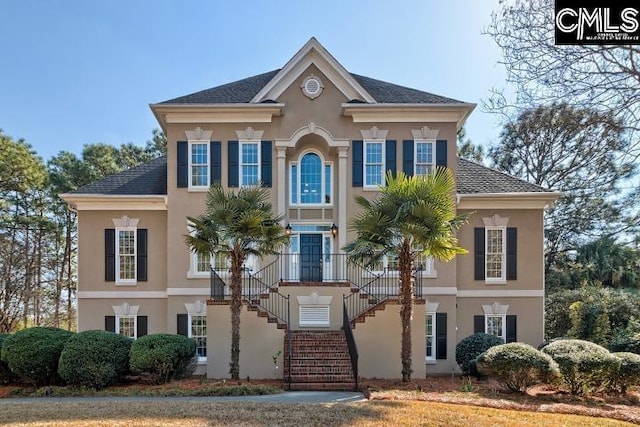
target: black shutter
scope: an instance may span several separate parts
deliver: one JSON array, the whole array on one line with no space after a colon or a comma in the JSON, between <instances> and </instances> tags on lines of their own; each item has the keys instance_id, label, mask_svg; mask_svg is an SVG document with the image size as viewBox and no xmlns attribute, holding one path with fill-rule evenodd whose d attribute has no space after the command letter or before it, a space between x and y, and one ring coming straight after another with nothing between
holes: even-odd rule
<instances>
[{"instance_id":1,"label":"black shutter","mask_svg":"<svg viewBox=\"0 0 640 427\"><path fill-rule=\"evenodd\" d=\"M517 342L517 315L506 315L506 343Z\"/></svg>"},{"instance_id":2,"label":"black shutter","mask_svg":"<svg viewBox=\"0 0 640 427\"><path fill-rule=\"evenodd\" d=\"M268 188L272 187L272 141L261 141L261 178L262 186Z\"/></svg>"},{"instance_id":3,"label":"black shutter","mask_svg":"<svg viewBox=\"0 0 640 427\"><path fill-rule=\"evenodd\" d=\"M239 187L239 152L238 141L228 141L228 187Z\"/></svg>"},{"instance_id":4,"label":"black shutter","mask_svg":"<svg viewBox=\"0 0 640 427\"><path fill-rule=\"evenodd\" d=\"M482 227L474 228L474 280L485 280L485 229Z\"/></svg>"},{"instance_id":5,"label":"black shutter","mask_svg":"<svg viewBox=\"0 0 640 427\"><path fill-rule=\"evenodd\" d=\"M137 338L147 335L148 331L147 329L148 323L148 317L146 316L137 316Z\"/></svg>"},{"instance_id":6,"label":"black shutter","mask_svg":"<svg viewBox=\"0 0 640 427\"><path fill-rule=\"evenodd\" d=\"M105 281L110 282L115 281L115 265L116 260L115 251L115 229L105 229Z\"/></svg>"},{"instance_id":7,"label":"black shutter","mask_svg":"<svg viewBox=\"0 0 640 427\"><path fill-rule=\"evenodd\" d=\"M517 228L508 227L506 231L506 280L517 280Z\"/></svg>"},{"instance_id":8,"label":"black shutter","mask_svg":"<svg viewBox=\"0 0 640 427\"><path fill-rule=\"evenodd\" d=\"M352 187L363 187L363 140L353 140L352 143Z\"/></svg>"},{"instance_id":9,"label":"black shutter","mask_svg":"<svg viewBox=\"0 0 640 427\"><path fill-rule=\"evenodd\" d=\"M414 172L414 140L403 140L403 172L408 176L413 176Z\"/></svg>"},{"instance_id":10,"label":"black shutter","mask_svg":"<svg viewBox=\"0 0 640 427\"><path fill-rule=\"evenodd\" d=\"M221 179L221 141L210 141L210 184L220 183Z\"/></svg>"},{"instance_id":11,"label":"black shutter","mask_svg":"<svg viewBox=\"0 0 640 427\"><path fill-rule=\"evenodd\" d=\"M189 162L188 149L188 141L177 141L177 187L184 188L188 187L188 166Z\"/></svg>"},{"instance_id":12,"label":"black shutter","mask_svg":"<svg viewBox=\"0 0 640 427\"><path fill-rule=\"evenodd\" d=\"M148 261L148 246L147 229L137 229L137 256L136 265L137 271L137 281L147 281Z\"/></svg>"},{"instance_id":13,"label":"black shutter","mask_svg":"<svg viewBox=\"0 0 640 427\"><path fill-rule=\"evenodd\" d=\"M177 314L177 334L181 335L188 336L188 314Z\"/></svg>"},{"instance_id":14,"label":"black shutter","mask_svg":"<svg viewBox=\"0 0 640 427\"><path fill-rule=\"evenodd\" d=\"M391 171L393 177L395 178L397 169L396 162L397 157L396 150L396 140L386 140L385 152L386 160L385 158L386 168L386 172Z\"/></svg>"},{"instance_id":15,"label":"black shutter","mask_svg":"<svg viewBox=\"0 0 640 427\"><path fill-rule=\"evenodd\" d=\"M475 315L474 318L474 333L485 333L485 317L481 315Z\"/></svg>"},{"instance_id":16,"label":"black shutter","mask_svg":"<svg viewBox=\"0 0 640 427\"><path fill-rule=\"evenodd\" d=\"M447 313L436 313L436 359L447 359Z\"/></svg>"},{"instance_id":17,"label":"black shutter","mask_svg":"<svg viewBox=\"0 0 640 427\"><path fill-rule=\"evenodd\" d=\"M436 140L436 166L447 167L447 140Z\"/></svg>"},{"instance_id":18,"label":"black shutter","mask_svg":"<svg viewBox=\"0 0 640 427\"><path fill-rule=\"evenodd\" d=\"M105 331L114 332L115 332L115 316L105 316Z\"/></svg>"}]
</instances>

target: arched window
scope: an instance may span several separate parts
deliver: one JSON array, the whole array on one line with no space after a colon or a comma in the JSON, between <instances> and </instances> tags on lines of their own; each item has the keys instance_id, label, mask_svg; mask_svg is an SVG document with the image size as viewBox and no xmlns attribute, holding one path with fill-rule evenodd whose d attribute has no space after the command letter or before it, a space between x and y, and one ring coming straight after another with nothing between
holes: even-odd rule
<instances>
[{"instance_id":1,"label":"arched window","mask_svg":"<svg viewBox=\"0 0 640 427\"><path fill-rule=\"evenodd\" d=\"M292 205L305 204L319 205L332 203L332 165L328 162L324 162L320 155L314 152L308 152L301 157L299 162L292 162L290 166L290 201Z\"/></svg>"}]
</instances>

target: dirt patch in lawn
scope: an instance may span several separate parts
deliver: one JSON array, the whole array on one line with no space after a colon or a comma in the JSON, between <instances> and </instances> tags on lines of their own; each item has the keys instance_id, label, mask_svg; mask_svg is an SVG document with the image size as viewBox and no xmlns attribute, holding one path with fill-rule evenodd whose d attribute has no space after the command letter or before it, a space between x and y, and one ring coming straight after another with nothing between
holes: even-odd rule
<instances>
[{"instance_id":1,"label":"dirt patch in lawn","mask_svg":"<svg viewBox=\"0 0 640 427\"><path fill-rule=\"evenodd\" d=\"M360 381L361 388L371 400L418 400L460 404L505 409L573 414L616 419L640 424L640 391L633 390L624 395L600 395L579 396L545 385L532 387L525 393L516 393L503 391L497 382L490 380L478 380L467 377L447 376L413 380L407 383L397 380L364 379Z\"/></svg>"}]
</instances>

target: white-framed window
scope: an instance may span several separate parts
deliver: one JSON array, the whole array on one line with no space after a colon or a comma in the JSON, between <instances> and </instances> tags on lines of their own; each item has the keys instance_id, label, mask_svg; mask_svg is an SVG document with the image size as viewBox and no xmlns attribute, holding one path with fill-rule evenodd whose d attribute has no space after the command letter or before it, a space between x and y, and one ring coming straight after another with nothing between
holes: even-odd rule
<instances>
[{"instance_id":1,"label":"white-framed window","mask_svg":"<svg viewBox=\"0 0 640 427\"><path fill-rule=\"evenodd\" d=\"M371 271L375 274L387 273L392 277L399 274L398 256L393 254L383 256L379 263L372 266ZM434 261L432 257L417 256L413 264L413 269L420 272L424 278L424 276L435 277Z\"/></svg>"},{"instance_id":2,"label":"white-framed window","mask_svg":"<svg viewBox=\"0 0 640 427\"><path fill-rule=\"evenodd\" d=\"M427 312L425 316L425 359L428 361L436 361L436 313L432 312Z\"/></svg>"},{"instance_id":3,"label":"white-framed window","mask_svg":"<svg viewBox=\"0 0 640 427\"><path fill-rule=\"evenodd\" d=\"M136 254L137 244L136 239L137 229L134 227L120 227L116 229L116 245L115 249L116 257L116 282L136 282Z\"/></svg>"},{"instance_id":4,"label":"white-framed window","mask_svg":"<svg viewBox=\"0 0 640 427\"><path fill-rule=\"evenodd\" d=\"M129 315L116 315L115 324L115 333L135 339L137 338L137 316Z\"/></svg>"},{"instance_id":5,"label":"white-framed window","mask_svg":"<svg viewBox=\"0 0 640 427\"><path fill-rule=\"evenodd\" d=\"M506 315L485 315L485 333L496 336L502 338L503 342L506 342Z\"/></svg>"},{"instance_id":6,"label":"white-framed window","mask_svg":"<svg viewBox=\"0 0 640 427\"><path fill-rule=\"evenodd\" d=\"M499 227L489 226L485 228L485 280L488 282L496 282L506 280L506 227Z\"/></svg>"},{"instance_id":7,"label":"white-framed window","mask_svg":"<svg viewBox=\"0 0 640 427\"><path fill-rule=\"evenodd\" d=\"M434 169L435 157L435 140L414 140L414 175L419 176L429 175Z\"/></svg>"},{"instance_id":8,"label":"white-framed window","mask_svg":"<svg viewBox=\"0 0 640 427\"><path fill-rule=\"evenodd\" d=\"M206 334L207 322L207 318L206 314L189 314L189 337L194 339L196 343L196 354L200 362L201 361L205 361L207 356Z\"/></svg>"},{"instance_id":9,"label":"white-framed window","mask_svg":"<svg viewBox=\"0 0 640 427\"><path fill-rule=\"evenodd\" d=\"M257 185L260 181L260 141L239 141L239 154L240 158L239 161L240 185L243 186Z\"/></svg>"},{"instance_id":10,"label":"white-framed window","mask_svg":"<svg viewBox=\"0 0 640 427\"><path fill-rule=\"evenodd\" d=\"M364 187L377 187L384 184L385 161L385 140L364 140L364 162L363 166L364 182Z\"/></svg>"},{"instance_id":11,"label":"white-framed window","mask_svg":"<svg viewBox=\"0 0 640 427\"><path fill-rule=\"evenodd\" d=\"M331 205L333 198L332 192L333 166L332 162L325 162L320 154L313 152L307 152L300 157L299 162L290 162L290 201L291 205Z\"/></svg>"},{"instance_id":12,"label":"white-framed window","mask_svg":"<svg viewBox=\"0 0 640 427\"><path fill-rule=\"evenodd\" d=\"M208 188L210 183L210 178L209 174L210 168L209 161L210 157L209 153L210 145L209 141L189 141L189 174L188 178L189 182L189 188Z\"/></svg>"}]
</instances>

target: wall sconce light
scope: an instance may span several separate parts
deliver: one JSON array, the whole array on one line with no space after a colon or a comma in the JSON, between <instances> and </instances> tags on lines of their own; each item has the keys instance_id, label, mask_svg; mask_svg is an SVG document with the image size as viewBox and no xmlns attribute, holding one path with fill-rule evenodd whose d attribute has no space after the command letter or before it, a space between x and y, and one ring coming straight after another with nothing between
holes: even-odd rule
<instances>
[{"instance_id":1,"label":"wall sconce light","mask_svg":"<svg viewBox=\"0 0 640 427\"><path fill-rule=\"evenodd\" d=\"M338 232L338 227L334 224L333 223L330 229L330 230L332 234L334 239L337 236Z\"/></svg>"},{"instance_id":2,"label":"wall sconce light","mask_svg":"<svg viewBox=\"0 0 640 427\"><path fill-rule=\"evenodd\" d=\"M290 236L292 232L292 227L289 225L291 224L287 224L285 228L285 234L288 236Z\"/></svg>"}]
</instances>

